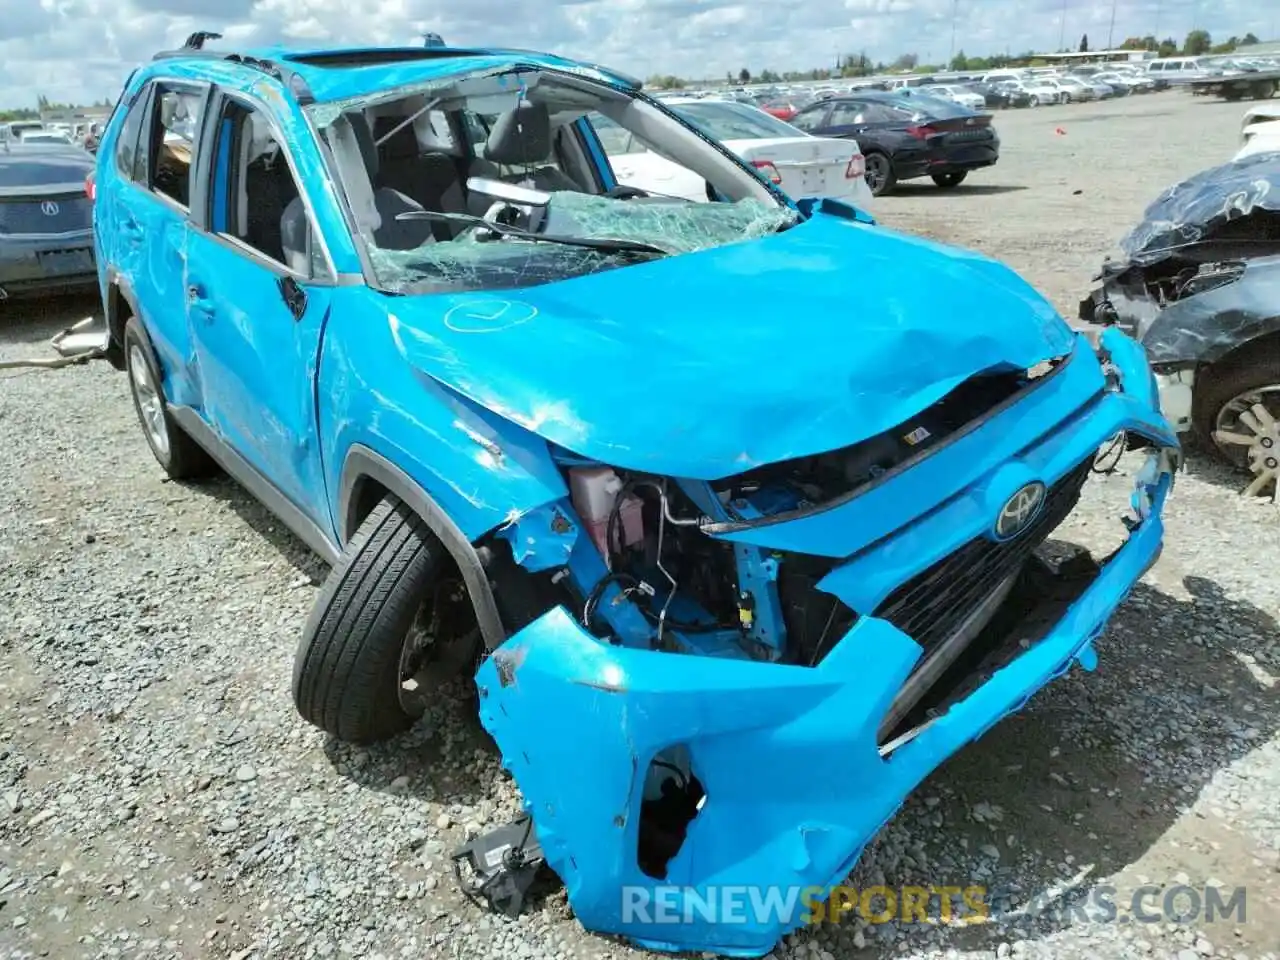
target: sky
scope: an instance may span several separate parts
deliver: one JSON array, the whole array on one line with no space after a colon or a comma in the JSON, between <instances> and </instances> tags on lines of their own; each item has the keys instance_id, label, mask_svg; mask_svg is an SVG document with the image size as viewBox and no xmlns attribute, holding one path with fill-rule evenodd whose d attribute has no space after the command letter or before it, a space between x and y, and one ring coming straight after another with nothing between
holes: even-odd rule
<instances>
[{"instance_id":1,"label":"sky","mask_svg":"<svg viewBox=\"0 0 1280 960\"><path fill-rule=\"evenodd\" d=\"M418 43L422 32L435 31L455 47L476 44L533 48L592 60L641 77L662 74L701 78L766 68L781 71L831 65L839 54L865 52L874 60L890 61L903 52L915 52L923 62L947 60L954 48L970 55L1057 49L1063 37L1073 49L1086 32L1094 49L1105 46L1109 31L1118 45L1126 36L1156 33L1182 40L1191 28L1208 29L1216 41L1251 32L1263 39L1280 39L1280 0L755 0L749 4L729 0L265 0L0 0L0 108L34 106L39 93L56 102L89 102L116 95L129 70L158 50L178 46L194 29L223 32L223 45L341 46Z\"/></svg>"}]
</instances>

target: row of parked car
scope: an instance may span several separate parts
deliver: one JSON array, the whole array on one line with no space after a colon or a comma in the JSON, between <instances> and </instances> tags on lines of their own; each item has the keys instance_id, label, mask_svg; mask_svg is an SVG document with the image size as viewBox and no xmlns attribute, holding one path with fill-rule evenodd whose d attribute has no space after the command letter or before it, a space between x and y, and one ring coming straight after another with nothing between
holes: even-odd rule
<instances>
[{"instance_id":1,"label":"row of parked car","mask_svg":"<svg viewBox=\"0 0 1280 960\"><path fill-rule=\"evenodd\" d=\"M915 75L854 81L844 85L831 85L724 89L678 92L671 95L686 98L731 99L757 106L780 119L788 120L803 108L815 102L870 90L897 92L921 90L977 110L1020 108L1103 99L1155 92L1168 87L1168 82L1151 75L1138 64L1083 65L1066 70L1044 69L1006 69L973 76L939 76Z\"/></svg>"}]
</instances>

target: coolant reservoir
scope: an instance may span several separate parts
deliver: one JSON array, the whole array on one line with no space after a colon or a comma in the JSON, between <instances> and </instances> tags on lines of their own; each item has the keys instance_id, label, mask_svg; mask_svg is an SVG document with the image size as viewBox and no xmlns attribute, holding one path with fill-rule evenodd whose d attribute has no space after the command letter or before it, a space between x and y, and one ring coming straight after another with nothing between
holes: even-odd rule
<instances>
[{"instance_id":1,"label":"coolant reservoir","mask_svg":"<svg viewBox=\"0 0 1280 960\"><path fill-rule=\"evenodd\" d=\"M611 468L582 468L569 470L569 479L571 502L602 556L608 558L610 553L607 542L608 522L624 482ZM638 497L626 495L620 508L619 524L622 546L630 546L643 538L642 504Z\"/></svg>"}]
</instances>

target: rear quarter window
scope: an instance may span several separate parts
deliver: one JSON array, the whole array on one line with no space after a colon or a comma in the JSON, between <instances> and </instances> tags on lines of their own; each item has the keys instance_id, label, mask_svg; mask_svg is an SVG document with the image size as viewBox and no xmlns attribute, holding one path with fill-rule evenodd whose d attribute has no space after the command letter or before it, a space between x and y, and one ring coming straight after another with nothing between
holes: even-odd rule
<instances>
[{"instance_id":1,"label":"rear quarter window","mask_svg":"<svg viewBox=\"0 0 1280 960\"><path fill-rule=\"evenodd\" d=\"M130 181L137 181L145 178L145 172L142 166L141 134L143 129L147 104L150 91L149 87L144 87L133 100L132 105L126 108L115 148L115 163L120 176Z\"/></svg>"}]
</instances>

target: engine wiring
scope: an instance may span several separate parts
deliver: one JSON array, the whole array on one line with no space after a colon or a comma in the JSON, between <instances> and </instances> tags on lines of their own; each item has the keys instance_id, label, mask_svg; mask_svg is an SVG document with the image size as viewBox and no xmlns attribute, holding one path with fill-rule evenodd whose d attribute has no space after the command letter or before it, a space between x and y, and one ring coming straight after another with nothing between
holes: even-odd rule
<instances>
[{"instance_id":1,"label":"engine wiring","mask_svg":"<svg viewBox=\"0 0 1280 960\"><path fill-rule=\"evenodd\" d=\"M661 645L668 629L691 633L708 633L730 628L723 623L686 620L671 615L670 608L679 587L679 581L664 564L667 524L690 527L706 525L707 517L676 517L672 512L665 480L628 477L618 489L606 524L605 541L607 548L606 565L610 572L595 584L587 598L583 612L583 625L591 630L602 594L612 584L627 581L630 585L624 588L623 595L629 599L637 592L653 597L657 591L641 577L617 568L617 562L626 556L621 523L621 512L628 498L641 488L656 491L659 502L655 567L667 582L668 589L661 608L656 613L648 603L638 601L637 608L657 629L656 644Z\"/></svg>"}]
</instances>

